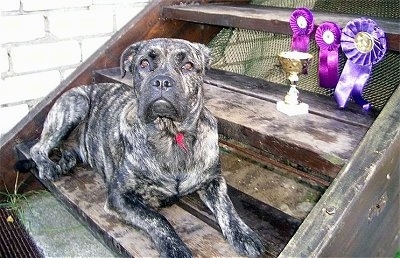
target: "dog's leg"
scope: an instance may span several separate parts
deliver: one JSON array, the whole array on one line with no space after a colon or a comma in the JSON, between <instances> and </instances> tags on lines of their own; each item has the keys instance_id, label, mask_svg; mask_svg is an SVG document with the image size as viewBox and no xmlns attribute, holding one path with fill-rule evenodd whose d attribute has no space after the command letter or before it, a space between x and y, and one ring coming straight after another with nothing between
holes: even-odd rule
<instances>
[{"instance_id":1,"label":"dog's leg","mask_svg":"<svg viewBox=\"0 0 400 258\"><path fill-rule=\"evenodd\" d=\"M132 193L120 194L116 191L111 190L111 193L109 190L108 198L105 209L113 213L117 213L117 216L132 225L142 230L148 234L159 251L160 253L160 257L165 257L176 258L174 257L185 258L192 257L191 251L189 249L177 234L172 226L165 217L143 203L140 197Z\"/></svg>"},{"instance_id":2,"label":"dog's leg","mask_svg":"<svg viewBox=\"0 0 400 258\"><path fill-rule=\"evenodd\" d=\"M258 256L263 253L265 249L261 241L255 232L251 229L240 219L227 193L227 187L224 179L222 176L215 179L203 189L197 192L201 199L213 213L221 229L224 236L239 254L253 257Z\"/></svg>"},{"instance_id":3,"label":"dog's leg","mask_svg":"<svg viewBox=\"0 0 400 258\"><path fill-rule=\"evenodd\" d=\"M81 89L73 89L61 96L56 102L48 114L43 129L39 142L32 147L30 151L31 157L36 164L41 179L55 179L72 168L71 165L75 165L76 161L76 154L71 153L71 149L62 155L61 164L56 164L49 158L49 154L52 149L58 146L63 139L85 118L89 110L89 100L88 98Z\"/></svg>"}]
</instances>

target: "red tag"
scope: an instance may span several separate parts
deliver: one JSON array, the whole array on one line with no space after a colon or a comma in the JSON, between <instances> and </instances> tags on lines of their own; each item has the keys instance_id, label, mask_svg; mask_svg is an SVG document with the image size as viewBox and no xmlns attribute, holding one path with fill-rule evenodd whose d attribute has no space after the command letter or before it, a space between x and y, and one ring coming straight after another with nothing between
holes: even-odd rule
<instances>
[{"instance_id":1,"label":"red tag","mask_svg":"<svg viewBox=\"0 0 400 258\"><path fill-rule=\"evenodd\" d=\"M188 151L188 150L185 144L184 139L184 134L182 133L178 133L177 135L176 133L175 140L178 146L186 152Z\"/></svg>"}]
</instances>

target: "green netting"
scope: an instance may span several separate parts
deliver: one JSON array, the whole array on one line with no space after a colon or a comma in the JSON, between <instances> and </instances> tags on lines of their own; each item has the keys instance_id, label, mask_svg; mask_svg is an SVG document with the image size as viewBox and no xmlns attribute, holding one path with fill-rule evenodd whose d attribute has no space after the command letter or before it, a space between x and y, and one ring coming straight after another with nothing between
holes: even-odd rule
<instances>
[{"instance_id":1,"label":"green netting","mask_svg":"<svg viewBox=\"0 0 400 258\"><path fill-rule=\"evenodd\" d=\"M228 28L223 30L210 42L209 46L212 50L213 54L213 67L219 69L225 70L278 83L285 83L286 79L284 74L280 68L277 58L277 54L290 49L291 36L280 34L235 28ZM253 0L251 4L279 7L285 7L292 8L305 7L319 11L358 14L362 17L374 16L400 19L400 5L399 1L363 1L357 0L351 1L347 0L335 1L307 0ZM373 67L373 71L363 92L364 98L370 102L374 107L381 109L387 101L399 84L400 72L400 60L398 52L388 51L384 59ZM332 95L333 91L324 89L318 86L318 50L313 38L310 42L310 53L315 57L309 70L308 75L301 76L298 87L300 89L327 95ZM342 70L346 60L345 56L340 52L339 59L339 69Z\"/></svg>"}]
</instances>

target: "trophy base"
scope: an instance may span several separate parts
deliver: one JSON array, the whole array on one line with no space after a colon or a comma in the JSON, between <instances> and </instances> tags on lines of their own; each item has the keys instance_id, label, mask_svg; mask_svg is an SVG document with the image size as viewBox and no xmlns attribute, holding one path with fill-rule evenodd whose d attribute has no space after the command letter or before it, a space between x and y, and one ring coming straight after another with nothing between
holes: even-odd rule
<instances>
[{"instance_id":1,"label":"trophy base","mask_svg":"<svg viewBox=\"0 0 400 258\"><path fill-rule=\"evenodd\" d=\"M308 114L308 104L303 103L297 104L287 104L283 101L278 101L276 106L277 110L290 116L306 114Z\"/></svg>"}]
</instances>

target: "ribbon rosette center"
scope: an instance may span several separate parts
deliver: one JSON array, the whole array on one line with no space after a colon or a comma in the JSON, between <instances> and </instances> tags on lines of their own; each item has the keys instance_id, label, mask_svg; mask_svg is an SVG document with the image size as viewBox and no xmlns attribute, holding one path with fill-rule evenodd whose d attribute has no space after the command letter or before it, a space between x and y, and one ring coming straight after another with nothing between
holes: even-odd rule
<instances>
[{"instance_id":1,"label":"ribbon rosette center","mask_svg":"<svg viewBox=\"0 0 400 258\"><path fill-rule=\"evenodd\" d=\"M322 37L323 37L324 42L327 44L331 44L335 41L335 37L332 31L328 30L324 32Z\"/></svg>"},{"instance_id":2,"label":"ribbon rosette center","mask_svg":"<svg viewBox=\"0 0 400 258\"><path fill-rule=\"evenodd\" d=\"M297 24L301 29L305 29L307 26L307 21L305 17L303 16L299 16L297 19Z\"/></svg>"},{"instance_id":3,"label":"ribbon rosette center","mask_svg":"<svg viewBox=\"0 0 400 258\"><path fill-rule=\"evenodd\" d=\"M357 49L358 50L363 53L367 53L371 51L373 47L374 43L374 41L371 35L365 32L360 32L356 34L354 41L355 41L355 45Z\"/></svg>"}]
</instances>

